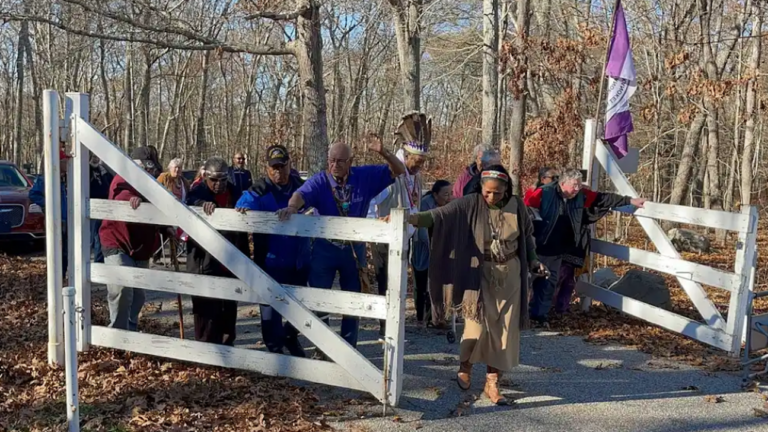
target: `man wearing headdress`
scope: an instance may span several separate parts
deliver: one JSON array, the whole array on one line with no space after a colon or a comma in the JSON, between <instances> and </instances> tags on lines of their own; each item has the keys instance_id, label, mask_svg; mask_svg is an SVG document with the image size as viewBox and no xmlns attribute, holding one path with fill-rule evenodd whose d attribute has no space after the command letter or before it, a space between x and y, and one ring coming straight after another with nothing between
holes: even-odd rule
<instances>
[{"instance_id":1,"label":"man wearing headdress","mask_svg":"<svg viewBox=\"0 0 768 432\"><path fill-rule=\"evenodd\" d=\"M411 213L418 212L422 196L423 183L420 171L426 161L431 139L431 119L428 120L425 114L413 112L402 117L401 121L395 132L396 143L399 148L396 155L406 168L405 172L392 184L371 201L369 212L369 217L383 218L390 215L391 209L400 207L409 209ZM388 279L388 258L389 248L387 244L373 243L371 247L379 295L386 295ZM379 335L384 337L386 320L380 320Z\"/></svg>"}]
</instances>

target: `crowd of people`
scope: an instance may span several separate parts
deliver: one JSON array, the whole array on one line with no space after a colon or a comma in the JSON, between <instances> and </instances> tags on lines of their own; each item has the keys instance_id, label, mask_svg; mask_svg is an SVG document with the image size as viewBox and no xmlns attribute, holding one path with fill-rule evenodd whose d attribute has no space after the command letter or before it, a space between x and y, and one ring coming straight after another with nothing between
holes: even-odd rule
<instances>
[{"instance_id":1,"label":"crowd of people","mask_svg":"<svg viewBox=\"0 0 768 432\"><path fill-rule=\"evenodd\" d=\"M295 214L311 212L323 216L388 219L392 208L407 207L416 317L419 326L447 329L446 319L456 312L464 321L457 380L463 390L470 389L473 364L486 364L485 394L496 404L507 403L497 387L501 374L519 364L520 331L530 325L548 326L549 315L568 312L576 278L586 265L591 225L615 208L628 205L643 207L645 200L590 190L584 187L581 170L541 168L537 183L520 197L513 194L512 178L501 162L499 151L482 145L474 148L468 165L453 183L440 178L426 191L421 171L429 157L431 122L421 113L406 114L395 132L397 153L391 153L375 135L367 138L368 151L379 154L384 164L355 166L352 148L343 142L332 145L328 152L328 169L304 181L293 167L288 148L274 144L266 150L264 177L252 178L243 153L236 153L231 164L219 157L210 158L200 167L197 178L191 184L181 176L182 161L174 158L163 173L154 147L137 147L129 156L179 200L210 215L220 208L233 209L244 214L250 211L275 212L282 221ZM346 241L224 231L220 232L278 283L329 289L338 275L342 291L361 292L366 282L366 244ZM180 235L177 228L108 220L91 222L95 259L109 265L146 268L160 246L161 234L175 243ZM235 301L192 296L195 340L232 346L236 337L237 305ZM260 305L263 339L269 352L305 357L298 330L269 305ZM107 286L111 328L136 331L144 299L144 290L112 284ZM123 177L110 174L95 157L91 161L91 197L128 202L134 210L146 201ZM231 272L195 241L195 233L188 233L186 272L232 278ZM389 252L387 245L370 244L379 295L386 293ZM358 342L359 317L343 316L340 335L354 348ZM32 201L44 207L42 175L29 194ZM325 353L315 350L315 359L326 359ZM383 336L386 330L383 320L378 331ZM317 314L328 323L328 314ZM62 152L62 163L69 158Z\"/></svg>"}]
</instances>

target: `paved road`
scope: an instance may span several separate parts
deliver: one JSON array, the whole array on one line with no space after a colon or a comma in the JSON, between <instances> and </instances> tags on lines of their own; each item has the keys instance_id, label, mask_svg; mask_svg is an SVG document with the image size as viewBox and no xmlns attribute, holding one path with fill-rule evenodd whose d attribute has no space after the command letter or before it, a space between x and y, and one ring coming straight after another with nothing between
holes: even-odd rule
<instances>
[{"instance_id":1,"label":"paved road","mask_svg":"<svg viewBox=\"0 0 768 432\"><path fill-rule=\"evenodd\" d=\"M473 372L475 378L472 391L461 392L454 379L457 364L458 344L447 344L445 337L417 328L410 315L406 327L406 346L404 391L400 408L381 418L382 406L371 402L369 397L352 391L317 386L322 399L330 404L337 402L344 407L330 414L340 416L333 424L337 429L352 431L527 431L638 431L657 432L716 431L768 431L768 419L755 417L754 410L764 405L760 395L741 391L741 379L736 373L710 373L682 364L655 359L638 351L618 346L589 344L577 337L564 337L552 332L526 331L522 339L522 365L505 379L505 394L516 401L513 407L494 407L482 394L483 369L477 365ZM242 305L239 309L238 345L262 349L257 307ZM382 351L377 339L377 324L372 320L362 320L360 351L381 368ZM177 321L175 297L155 292L148 295L153 317ZM722 396L721 403L706 402L705 396ZM192 316L186 315L185 322L190 333ZM191 303L185 298L185 311L191 311ZM338 328L339 319L331 323ZM304 347L312 346L304 339Z\"/></svg>"}]
</instances>

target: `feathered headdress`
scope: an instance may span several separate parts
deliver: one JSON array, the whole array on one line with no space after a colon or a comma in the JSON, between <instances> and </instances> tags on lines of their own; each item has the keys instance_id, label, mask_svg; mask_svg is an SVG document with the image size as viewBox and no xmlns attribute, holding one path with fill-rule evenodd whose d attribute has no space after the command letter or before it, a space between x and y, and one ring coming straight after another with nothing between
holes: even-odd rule
<instances>
[{"instance_id":1,"label":"feathered headdress","mask_svg":"<svg viewBox=\"0 0 768 432\"><path fill-rule=\"evenodd\" d=\"M432 120L427 118L425 114L414 111L403 116L395 132L396 142L404 149L411 154L424 155L428 153L431 140L431 130Z\"/></svg>"}]
</instances>

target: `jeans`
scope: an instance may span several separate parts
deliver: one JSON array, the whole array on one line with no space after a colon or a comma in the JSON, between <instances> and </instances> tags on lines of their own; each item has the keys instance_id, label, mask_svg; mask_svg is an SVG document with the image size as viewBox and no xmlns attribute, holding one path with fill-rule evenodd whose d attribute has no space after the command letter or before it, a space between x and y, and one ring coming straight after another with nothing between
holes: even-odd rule
<instances>
[{"instance_id":1,"label":"jeans","mask_svg":"<svg viewBox=\"0 0 768 432\"><path fill-rule=\"evenodd\" d=\"M529 313L531 320L542 322L547 321L547 317L551 308L562 260L560 256L543 256L539 255L539 261L545 265L550 273L548 278L543 277L535 278L533 282L533 293L529 305Z\"/></svg>"},{"instance_id":2,"label":"jeans","mask_svg":"<svg viewBox=\"0 0 768 432\"><path fill-rule=\"evenodd\" d=\"M429 292L428 281L429 270L428 268L424 270L413 270L415 282L414 298L416 310L417 320L419 322L423 322L426 316L427 321L431 321L431 301Z\"/></svg>"},{"instance_id":3,"label":"jeans","mask_svg":"<svg viewBox=\"0 0 768 432\"><path fill-rule=\"evenodd\" d=\"M145 300L145 293L143 289L122 286L120 285L108 284L108 301L110 316L110 322L109 327L119 329L136 331L138 326L138 317ZM109 265L143 268L148 268L149 261L136 261L128 255L121 253L105 257L105 263Z\"/></svg>"},{"instance_id":4,"label":"jeans","mask_svg":"<svg viewBox=\"0 0 768 432\"><path fill-rule=\"evenodd\" d=\"M101 220L90 220L91 240L91 248L93 252L94 256L94 262L99 263L104 263L104 258L101 245L99 234L99 230L101 226L102 222Z\"/></svg>"},{"instance_id":5,"label":"jeans","mask_svg":"<svg viewBox=\"0 0 768 432\"><path fill-rule=\"evenodd\" d=\"M571 300L575 287L575 279L574 275L575 269L573 264L563 262L560 267L558 281L557 283L558 287L556 298L555 310L559 313L566 313L569 309Z\"/></svg>"},{"instance_id":6,"label":"jeans","mask_svg":"<svg viewBox=\"0 0 768 432\"><path fill-rule=\"evenodd\" d=\"M281 352L285 345L286 340L290 339L294 339L298 337L299 332L291 323L287 322L283 326L283 320L281 315L269 305L260 305L260 312L262 324L262 334L265 345L270 352ZM278 283L283 284L301 286L306 286L308 277L308 269L273 269L267 272Z\"/></svg>"},{"instance_id":7,"label":"jeans","mask_svg":"<svg viewBox=\"0 0 768 432\"><path fill-rule=\"evenodd\" d=\"M351 246L346 245L341 248L324 239L316 239L313 244L311 255L311 266L309 276L309 285L318 288L331 289L337 272L340 276L341 291L360 293L361 289L359 276L358 263L355 259ZM341 335L351 346L356 347L358 337L359 317L345 315L342 320ZM354 249L361 263L366 255L364 245L358 244ZM317 314L328 324L330 320L327 314Z\"/></svg>"}]
</instances>

